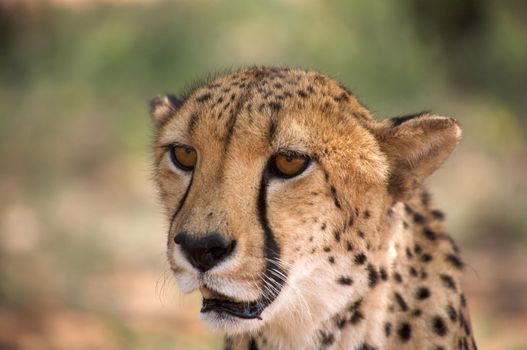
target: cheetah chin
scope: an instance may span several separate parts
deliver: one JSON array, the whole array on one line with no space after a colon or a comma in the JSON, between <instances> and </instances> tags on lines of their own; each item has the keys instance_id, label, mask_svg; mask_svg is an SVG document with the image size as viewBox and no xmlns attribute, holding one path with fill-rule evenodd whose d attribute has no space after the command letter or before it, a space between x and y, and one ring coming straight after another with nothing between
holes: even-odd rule
<instances>
[{"instance_id":1,"label":"cheetah chin","mask_svg":"<svg viewBox=\"0 0 527 350\"><path fill-rule=\"evenodd\" d=\"M444 214L433 206L433 201L423 184L426 178L439 168L453 151L461 137L461 128L454 118L426 112L379 120L342 84L317 72L288 68L250 67L222 75L196 86L181 96L157 96L151 103L151 116L154 126L154 175L168 222L167 259L182 292L200 291L202 298L200 316L210 328L226 332L225 349L336 349L369 350L476 349L467 303L461 283L464 266L459 249L447 232Z\"/></svg>"}]
</instances>

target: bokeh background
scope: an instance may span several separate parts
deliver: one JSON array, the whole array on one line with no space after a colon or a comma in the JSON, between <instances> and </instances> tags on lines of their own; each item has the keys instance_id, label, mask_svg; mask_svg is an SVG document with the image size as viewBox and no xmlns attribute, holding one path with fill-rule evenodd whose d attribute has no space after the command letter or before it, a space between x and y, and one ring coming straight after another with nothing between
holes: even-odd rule
<instances>
[{"instance_id":1,"label":"bokeh background","mask_svg":"<svg viewBox=\"0 0 527 350\"><path fill-rule=\"evenodd\" d=\"M199 297L180 295L167 267L164 256L166 224L153 186L149 156L150 136L147 101L160 92L180 92L194 80L211 72L246 65L291 65L318 70L340 79L380 118L428 110L457 117L464 127L464 139L453 157L428 181L437 205L447 211L450 230L462 248L467 265L465 283L476 336L481 349L527 349L527 2L510 0L412 0L390 1L348 0L242 0L220 1L189 0L169 1L141 0L0 0L0 349L219 349L221 336L210 333L198 319Z\"/></svg>"}]
</instances>

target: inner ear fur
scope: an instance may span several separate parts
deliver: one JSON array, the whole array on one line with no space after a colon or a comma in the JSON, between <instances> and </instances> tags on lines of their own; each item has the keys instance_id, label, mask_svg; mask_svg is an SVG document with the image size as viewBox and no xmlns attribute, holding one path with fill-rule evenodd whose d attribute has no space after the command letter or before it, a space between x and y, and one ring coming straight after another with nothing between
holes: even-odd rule
<instances>
[{"instance_id":1,"label":"inner ear fur","mask_svg":"<svg viewBox=\"0 0 527 350\"><path fill-rule=\"evenodd\" d=\"M179 110L182 105L182 101L175 96L170 94L164 95L159 95L154 98L150 101L150 116L152 121L156 127L162 126L173 114Z\"/></svg>"},{"instance_id":2,"label":"inner ear fur","mask_svg":"<svg viewBox=\"0 0 527 350\"><path fill-rule=\"evenodd\" d=\"M455 118L441 116L426 112L388 119L379 124L373 130L379 142L381 149L387 157L390 169L389 182L389 192L395 201L403 201L409 199L416 188L444 162L455 148L461 137L461 129Z\"/></svg>"}]
</instances>

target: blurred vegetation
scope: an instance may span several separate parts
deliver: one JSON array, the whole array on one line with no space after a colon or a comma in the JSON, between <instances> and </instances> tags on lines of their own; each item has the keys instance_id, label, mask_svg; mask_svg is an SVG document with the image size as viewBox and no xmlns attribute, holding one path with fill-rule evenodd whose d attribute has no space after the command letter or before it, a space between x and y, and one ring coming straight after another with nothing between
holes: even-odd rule
<instances>
[{"instance_id":1,"label":"blurred vegetation","mask_svg":"<svg viewBox=\"0 0 527 350\"><path fill-rule=\"evenodd\" d=\"M123 300L135 284L121 281L118 276L145 276L142 284L165 280L163 219L149 179L149 142L148 99L161 92L180 92L203 75L245 65L278 65L297 66L322 71L346 83L379 118L429 109L457 117L464 126L465 139L456 154L431 181L439 205L447 210L455 237L477 256L493 256L516 265L514 250L525 254L527 237L527 141L527 1L439 0L368 1L364 0L196 1L91 4L84 0L81 5L59 6L48 2L0 0L0 231L0 310L28 313L33 320L35 310L70 309L92 316L119 348L206 348L217 340L193 321L189 329L182 325L198 311L191 298L192 315L174 316L163 306L135 310L137 299ZM514 278L503 282L524 312L527 308L527 277L518 270ZM483 341L500 338L482 315L480 331ZM151 319L154 326L137 325L133 314ZM502 275L501 270L479 272L481 279ZM159 298L149 290L140 295L154 304ZM499 304L488 312L505 312L510 306ZM181 325L175 334L166 321ZM68 345L52 344L48 348L72 348ZM487 293L502 293L497 286ZM115 348L97 343L94 348ZM0 318L0 348L3 343Z\"/></svg>"}]
</instances>

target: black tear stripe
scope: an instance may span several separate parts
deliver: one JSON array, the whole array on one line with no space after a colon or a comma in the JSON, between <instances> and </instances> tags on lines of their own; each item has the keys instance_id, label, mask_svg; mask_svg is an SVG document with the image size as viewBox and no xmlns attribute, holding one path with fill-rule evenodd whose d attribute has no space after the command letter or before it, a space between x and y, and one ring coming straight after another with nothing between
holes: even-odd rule
<instances>
[{"instance_id":1,"label":"black tear stripe","mask_svg":"<svg viewBox=\"0 0 527 350\"><path fill-rule=\"evenodd\" d=\"M258 346L257 346L255 338L251 337L249 341L248 348L250 350L258 350Z\"/></svg>"},{"instance_id":2,"label":"black tear stripe","mask_svg":"<svg viewBox=\"0 0 527 350\"><path fill-rule=\"evenodd\" d=\"M280 248L270 227L267 215L267 189L269 180L268 165L262 174L257 202L258 217L264 233L264 245L263 252L266 259L266 264L264 274L266 277L262 279L262 288L263 294L259 301L265 307L272 303L276 298L280 292L285 282L286 273L279 263L280 255Z\"/></svg>"},{"instance_id":3,"label":"black tear stripe","mask_svg":"<svg viewBox=\"0 0 527 350\"><path fill-rule=\"evenodd\" d=\"M178 204L177 208L171 218L169 228L169 235L172 230L172 227L176 217L181 210L186 200L191 187L193 182L193 177L195 176L192 176L190 180L190 182L185 191L185 192L182 197Z\"/></svg>"}]
</instances>

